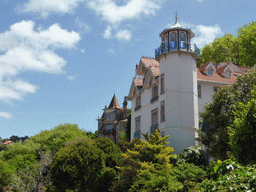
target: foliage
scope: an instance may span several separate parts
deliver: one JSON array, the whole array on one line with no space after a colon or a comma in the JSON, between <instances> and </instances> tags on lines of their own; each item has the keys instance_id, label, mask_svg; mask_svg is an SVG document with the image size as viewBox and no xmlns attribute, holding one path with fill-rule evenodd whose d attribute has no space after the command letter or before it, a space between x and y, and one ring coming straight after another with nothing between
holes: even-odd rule
<instances>
[{"instance_id":1,"label":"foliage","mask_svg":"<svg viewBox=\"0 0 256 192\"><path fill-rule=\"evenodd\" d=\"M205 106L204 111L201 115L211 126L205 130L199 132L199 136L197 140L201 142L208 148L208 154L218 159L223 160L228 159L231 148L229 144L230 141L228 132L228 128L233 122L235 118L233 111L235 111L237 106L237 102L247 103L252 96L251 90L253 89L253 85L256 84L256 68L252 68L250 71L241 76L239 76L234 84L220 88L217 94L214 95L211 103Z\"/></svg>"},{"instance_id":2,"label":"foliage","mask_svg":"<svg viewBox=\"0 0 256 192\"><path fill-rule=\"evenodd\" d=\"M108 138L104 137L98 137L100 138L96 138L93 142L96 147L100 149L104 152L105 159L105 163L107 167L115 168L115 167L120 159L121 157L121 151L119 147L113 142Z\"/></svg>"},{"instance_id":3,"label":"foliage","mask_svg":"<svg viewBox=\"0 0 256 192\"><path fill-rule=\"evenodd\" d=\"M96 185L98 185L97 180L98 175L100 175L104 167L104 155L102 151L94 145L88 143L86 139L85 140L73 143L66 147L59 150L54 157L51 166L52 181L57 190L63 191L64 189L68 189L72 190L79 189L79 191L93 191Z\"/></svg>"},{"instance_id":4,"label":"foliage","mask_svg":"<svg viewBox=\"0 0 256 192\"><path fill-rule=\"evenodd\" d=\"M197 183L201 183L204 179L206 176L206 171L205 171L200 167L197 166L192 163L180 163L175 166L173 172L170 174L177 179L177 181L183 184L182 191L187 191L191 190L195 187Z\"/></svg>"},{"instance_id":5,"label":"foliage","mask_svg":"<svg viewBox=\"0 0 256 192\"><path fill-rule=\"evenodd\" d=\"M148 133L143 135L146 141L138 140L137 139L130 144L126 144L124 148L125 148L125 153L122 154L122 158L120 162L118 167L117 167L120 172L121 177L118 181L113 187L113 191L126 191L130 189L135 191L137 190L142 191L147 189L148 184L153 181L148 181L147 177L143 177L150 173L157 173L158 177L163 177L167 174L170 174L172 170L172 165L168 162L170 162L170 158L173 152L173 149L166 145L169 143L164 141L170 136L161 137L158 130L154 131L156 132L149 136ZM159 187L159 185L155 183L154 187ZM138 184L140 183L144 183L146 185ZM151 190L156 190L155 188Z\"/></svg>"},{"instance_id":6,"label":"foliage","mask_svg":"<svg viewBox=\"0 0 256 192\"><path fill-rule=\"evenodd\" d=\"M43 131L36 135L29 138L32 140L36 143L38 143L43 147L41 148L46 148L50 150L51 151L53 155L61 148L65 146L65 142L71 140L72 140L78 137L87 137L86 132L78 128L78 125L74 124L62 124L50 130L47 130Z\"/></svg>"},{"instance_id":7,"label":"foliage","mask_svg":"<svg viewBox=\"0 0 256 192\"><path fill-rule=\"evenodd\" d=\"M223 161L211 162L210 166L208 170L209 179L206 179L195 187L194 191L206 191L204 192L211 191L255 191L256 187L256 165L250 166L242 166L236 162L229 159L225 161Z\"/></svg>"},{"instance_id":8,"label":"foliage","mask_svg":"<svg viewBox=\"0 0 256 192\"><path fill-rule=\"evenodd\" d=\"M10 183L11 179L11 175L14 174L15 170L10 166L9 165L8 163L0 159L0 191L2 187L6 186Z\"/></svg>"},{"instance_id":9,"label":"foliage","mask_svg":"<svg viewBox=\"0 0 256 192\"><path fill-rule=\"evenodd\" d=\"M17 171L21 170L27 167L33 168L37 164L36 157L36 150L38 146L36 146L33 142L29 141L24 143L26 143L27 144L18 143L14 143L10 145L7 146L7 150L6 151L2 151L0 156L2 156L2 160L4 160L5 161Z\"/></svg>"},{"instance_id":10,"label":"foliage","mask_svg":"<svg viewBox=\"0 0 256 192\"><path fill-rule=\"evenodd\" d=\"M256 150L256 87L254 84L254 88L251 90L252 96L248 101L247 103L243 104L242 102L238 102L236 109L236 111L234 111L235 119L231 126L229 128L228 132L230 136L230 144L232 151L232 153L237 160L241 163L245 165L250 163L255 165L256 161L256 156L255 158Z\"/></svg>"},{"instance_id":11,"label":"foliage","mask_svg":"<svg viewBox=\"0 0 256 192\"><path fill-rule=\"evenodd\" d=\"M223 37L217 38L211 43L207 45L202 49L200 54L201 60L196 63L200 66L208 61L212 61L217 63L226 62L231 62L240 66L246 66L251 67L255 65L256 63L256 21L251 23L247 24L238 29L238 33L236 37L231 34L225 34Z\"/></svg>"},{"instance_id":12,"label":"foliage","mask_svg":"<svg viewBox=\"0 0 256 192\"><path fill-rule=\"evenodd\" d=\"M189 163L193 163L198 166L202 165L206 165L206 156L205 152L196 146L193 146L189 147L185 149L181 152L180 157L181 158L185 160L185 162Z\"/></svg>"},{"instance_id":13,"label":"foliage","mask_svg":"<svg viewBox=\"0 0 256 192\"><path fill-rule=\"evenodd\" d=\"M238 29L238 38L240 42L241 49L242 51L243 57L241 57L241 63L245 66L249 66L251 67L255 65L256 63L256 22L252 22L252 23L247 24Z\"/></svg>"}]
</instances>

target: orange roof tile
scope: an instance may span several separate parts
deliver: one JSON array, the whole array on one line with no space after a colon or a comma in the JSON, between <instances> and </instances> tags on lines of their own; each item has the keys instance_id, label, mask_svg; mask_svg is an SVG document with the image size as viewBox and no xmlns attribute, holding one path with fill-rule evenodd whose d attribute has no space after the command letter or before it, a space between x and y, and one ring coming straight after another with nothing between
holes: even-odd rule
<instances>
[{"instance_id":1,"label":"orange roof tile","mask_svg":"<svg viewBox=\"0 0 256 192\"><path fill-rule=\"evenodd\" d=\"M142 57L141 60L145 65L147 67L151 67L152 65L152 63L155 68L159 68L159 62L154 59L155 58Z\"/></svg>"}]
</instances>

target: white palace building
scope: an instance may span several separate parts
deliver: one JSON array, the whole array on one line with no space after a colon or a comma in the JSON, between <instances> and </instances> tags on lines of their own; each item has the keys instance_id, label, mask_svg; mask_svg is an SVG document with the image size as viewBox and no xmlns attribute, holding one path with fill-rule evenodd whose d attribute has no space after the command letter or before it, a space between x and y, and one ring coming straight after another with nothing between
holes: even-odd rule
<instances>
[{"instance_id":1,"label":"white palace building","mask_svg":"<svg viewBox=\"0 0 256 192\"><path fill-rule=\"evenodd\" d=\"M197 145L195 139L198 135L199 125L199 112L203 111L203 108L207 102L211 102L212 96L217 91L218 87L234 83L237 76L246 72L250 68L239 67L231 63L216 63L208 62L197 68L197 62L200 58L200 53L195 44L192 52L191 38L195 35L190 29L183 28L177 21L177 16L175 25L161 32L160 35L162 42L159 48L155 52L155 58L143 57L140 60L139 65L136 65L135 77L133 78L131 87L128 96L128 100L132 101L131 114L131 140L137 137L143 139L142 133L153 133L155 129L159 129L162 136L170 135L168 141L170 146L174 148L175 154L179 154L184 149L191 146Z\"/></svg>"}]
</instances>

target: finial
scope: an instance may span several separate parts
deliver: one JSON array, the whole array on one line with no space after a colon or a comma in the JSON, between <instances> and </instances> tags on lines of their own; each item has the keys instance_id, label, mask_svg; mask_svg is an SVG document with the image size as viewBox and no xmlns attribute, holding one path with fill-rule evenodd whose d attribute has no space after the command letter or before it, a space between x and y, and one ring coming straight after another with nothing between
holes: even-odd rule
<instances>
[{"instance_id":1,"label":"finial","mask_svg":"<svg viewBox=\"0 0 256 192\"><path fill-rule=\"evenodd\" d=\"M177 10L176 12L176 20L175 25L178 21Z\"/></svg>"}]
</instances>

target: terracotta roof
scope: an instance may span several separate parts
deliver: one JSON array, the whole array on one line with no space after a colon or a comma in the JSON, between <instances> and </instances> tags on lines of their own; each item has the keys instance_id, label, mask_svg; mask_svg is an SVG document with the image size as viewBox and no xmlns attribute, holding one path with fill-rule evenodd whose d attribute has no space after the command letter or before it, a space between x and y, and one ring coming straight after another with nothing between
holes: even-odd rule
<instances>
[{"instance_id":1,"label":"terracotta roof","mask_svg":"<svg viewBox=\"0 0 256 192\"><path fill-rule=\"evenodd\" d=\"M143 79L139 78L135 78L133 79L135 86L139 87L143 86Z\"/></svg>"},{"instance_id":2,"label":"terracotta roof","mask_svg":"<svg viewBox=\"0 0 256 192\"><path fill-rule=\"evenodd\" d=\"M159 76L159 68L153 68L151 67L150 69L152 73L154 76L155 77Z\"/></svg>"},{"instance_id":3,"label":"terracotta roof","mask_svg":"<svg viewBox=\"0 0 256 192\"><path fill-rule=\"evenodd\" d=\"M197 80L208 81L214 82L225 83L234 83L236 79L236 77L232 72L231 74L231 78L226 78L221 76L215 71L213 71L213 75L212 76L206 75L201 72L199 68L197 68Z\"/></svg>"},{"instance_id":4,"label":"terracotta roof","mask_svg":"<svg viewBox=\"0 0 256 192\"><path fill-rule=\"evenodd\" d=\"M145 65L147 67L151 67L152 65L152 63L155 68L159 68L159 62L157 61L153 58L146 57L142 57L141 60Z\"/></svg>"},{"instance_id":5,"label":"terracotta roof","mask_svg":"<svg viewBox=\"0 0 256 192\"><path fill-rule=\"evenodd\" d=\"M13 143L13 141L7 141L1 144L5 145L8 145Z\"/></svg>"},{"instance_id":6,"label":"terracotta roof","mask_svg":"<svg viewBox=\"0 0 256 192\"><path fill-rule=\"evenodd\" d=\"M120 108L119 104L115 95L115 93L108 108Z\"/></svg>"},{"instance_id":7,"label":"terracotta roof","mask_svg":"<svg viewBox=\"0 0 256 192\"><path fill-rule=\"evenodd\" d=\"M205 69L208 65L209 63L210 65L211 61L208 61L208 62L198 67L199 71L201 71L205 70Z\"/></svg>"}]
</instances>

